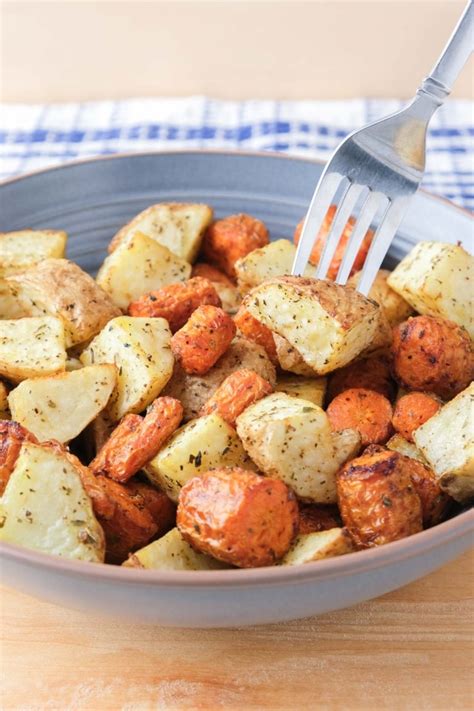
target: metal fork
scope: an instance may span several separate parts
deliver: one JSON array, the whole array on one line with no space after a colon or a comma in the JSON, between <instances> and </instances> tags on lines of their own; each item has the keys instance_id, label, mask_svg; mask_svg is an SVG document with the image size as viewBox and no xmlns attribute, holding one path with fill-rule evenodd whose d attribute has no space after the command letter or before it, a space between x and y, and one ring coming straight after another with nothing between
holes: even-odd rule
<instances>
[{"instance_id":1,"label":"metal fork","mask_svg":"<svg viewBox=\"0 0 474 711\"><path fill-rule=\"evenodd\" d=\"M337 208L315 274L316 278L325 278L347 221L352 214L358 212L336 279L339 284L346 283L363 239L369 227L379 214L378 225L357 286L358 291L367 295L412 197L418 188L424 173L426 132L430 119L448 95L455 80L473 50L474 26L473 2L470 0L467 5L448 43L431 73L422 83L411 103L404 109L352 133L338 146L322 173L313 196L303 227L292 269L292 275L301 275L305 270L315 240L330 204L337 203Z\"/></svg>"}]
</instances>

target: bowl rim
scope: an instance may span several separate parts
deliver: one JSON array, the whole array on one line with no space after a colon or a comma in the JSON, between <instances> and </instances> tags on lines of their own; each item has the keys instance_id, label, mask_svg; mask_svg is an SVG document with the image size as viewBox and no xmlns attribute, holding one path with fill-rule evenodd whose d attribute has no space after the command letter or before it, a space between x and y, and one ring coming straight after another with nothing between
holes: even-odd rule
<instances>
[{"instance_id":1,"label":"bowl rim","mask_svg":"<svg viewBox=\"0 0 474 711\"><path fill-rule=\"evenodd\" d=\"M118 582L135 585L174 587L229 588L259 585L269 586L349 576L404 561L419 555L474 531L474 508L429 529L383 546L298 566L277 566L256 568L201 571L183 571L138 569L66 559L10 543L0 543L0 556L6 560L19 562L38 568L48 568L57 573L62 573L75 577ZM32 177L78 165L128 158L167 155L200 155L205 154L280 159L323 165L325 161L301 156L296 156L270 151L248 151L217 149L173 149L141 152L123 152L110 155L83 158L21 174L0 181L0 188ZM426 197L445 203L448 207L474 218L469 210L453 203L446 198L421 189L420 190Z\"/></svg>"}]
</instances>

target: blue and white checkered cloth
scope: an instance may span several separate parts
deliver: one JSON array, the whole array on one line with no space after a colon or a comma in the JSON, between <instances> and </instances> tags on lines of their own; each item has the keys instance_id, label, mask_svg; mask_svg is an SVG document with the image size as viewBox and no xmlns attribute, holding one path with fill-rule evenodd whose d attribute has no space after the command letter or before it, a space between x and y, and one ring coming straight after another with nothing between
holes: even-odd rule
<instances>
[{"instance_id":1,"label":"blue and white checkered cloth","mask_svg":"<svg viewBox=\"0 0 474 711\"><path fill-rule=\"evenodd\" d=\"M201 97L172 99L141 99L48 105L22 105L4 104L0 110L0 179L76 159L124 152L206 148L276 151L325 160L343 137L352 130L401 107L403 102L395 100L305 101L251 101L235 102L212 100ZM466 100L449 100L432 119L427 146L427 168L423 186L428 189L474 211L473 144L474 103Z\"/></svg>"}]
</instances>

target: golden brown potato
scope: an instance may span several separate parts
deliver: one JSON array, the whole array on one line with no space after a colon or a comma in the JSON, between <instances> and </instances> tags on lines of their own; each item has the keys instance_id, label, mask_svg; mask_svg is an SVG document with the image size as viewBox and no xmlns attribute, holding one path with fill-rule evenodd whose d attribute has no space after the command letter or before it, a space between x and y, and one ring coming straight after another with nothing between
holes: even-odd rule
<instances>
[{"instance_id":1,"label":"golden brown potato","mask_svg":"<svg viewBox=\"0 0 474 711\"><path fill-rule=\"evenodd\" d=\"M143 233L181 258L189 262L194 261L199 251L205 230L211 222L213 217L213 211L211 207L205 204L171 203L158 203L147 208L137 215L116 234L109 245L108 252L112 252L132 235L138 231Z\"/></svg>"},{"instance_id":2,"label":"golden brown potato","mask_svg":"<svg viewBox=\"0 0 474 711\"><path fill-rule=\"evenodd\" d=\"M48 258L60 258L64 257L67 238L67 232L52 230L35 230L28 229L24 230L6 233L0 233L0 276L12 274L30 268L34 265Z\"/></svg>"},{"instance_id":3,"label":"golden brown potato","mask_svg":"<svg viewBox=\"0 0 474 711\"><path fill-rule=\"evenodd\" d=\"M327 410L327 415L334 431L341 431L347 429L355 429L360 433L362 445L385 443L390 436L392 429L391 421L392 415L392 408L389 400L379 393L368 389L360 388L354 388L342 392L333 399Z\"/></svg>"},{"instance_id":4,"label":"golden brown potato","mask_svg":"<svg viewBox=\"0 0 474 711\"><path fill-rule=\"evenodd\" d=\"M210 370L203 375L189 375L176 363L172 378L161 393L175 398L182 403L184 410L184 422L198 417L201 409L229 374L243 368L254 371L273 386L276 381L275 369L264 350L261 346L237 335L232 342L226 352Z\"/></svg>"},{"instance_id":5,"label":"golden brown potato","mask_svg":"<svg viewBox=\"0 0 474 711\"><path fill-rule=\"evenodd\" d=\"M184 327L174 334L171 340L171 346L173 354L186 373L201 375L206 373L226 351L235 335L236 328L232 318L221 309L210 305L197 308Z\"/></svg>"},{"instance_id":6,"label":"golden brown potato","mask_svg":"<svg viewBox=\"0 0 474 711\"><path fill-rule=\"evenodd\" d=\"M286 339L316 375L324 375L351 362L373 343L375 335L380 324L380 307L352 288L336 284L329 280L290 276L284 276L270 279L252 290L245 298L243 304L246 309L273 332Z\"/></svg>"},{"instance_id":7,"label":"golden brown potato","mask_svg":"<svg viewBox=\"0 0 474 711\"><path fill-rule=\"evenodd\" d=\"M0 420L6 420L10 419L10 412L8 402L8 397L9 391L6 385L0 380Z\"/></svg>"},{"instance_id":8,"label":"golden brown potato","mask_svg":"<svg viewBox=\"0 0 474 711\"><path fill-rule=\"evenodd\" d=\"M422 510L420 498L412 481L410 467L405 459L395 452L379 451L370 454L364 454L346 464L337 475L337 489L339 506L343 522L358 547L366 548L380 545L406 537L422 530Z\"/></svg>"},{"instance_id":9,"label":"golden brown potato","mask_svg":"<svg viewBox=\"0 0 474 711\"><path fill-rule=\"evenodd\" d=\"M316 265L319 263L324 245L337 209L337 205L332 205L328 210L319 233L316 238L309 260L311 264ZM350 217L345 227L340 239L328 271L328 279L335 279L337 275L343 257L355 222L354 218ZM351 273L361 269L365 261L373 236L373 231L369 229L365 235L358 253L355 258ZM303 219L296 227L294 235L294 243L298 245L304 221Z\"/></svg>"},{"instance_id":10,"label":"golden brown potato","mask_svg":"<svg viewBox=\"0 0 474 711\"><path fill-rule=\"evenodd\" d=\"M409 473L421 503L423 524L424 528L430 527L442 521L446 516L452 503L452 498L441 489L434 472L426 465L416 459L409 457L404 457L404 465Z\"/></svg>"},{"instance_id":11,"label":"golden brown potato","mask_svg":"<svg viewBox=\"0 0 474 711\"><path fill-rule=\"evenodd\" d=\"M272 565L287 552L298 530L298 507L293 492L281 481L260 476L252 472L236 468L233 469L216 469L189 481L181 490L177 515L177 525L184 539L200 552L239 567L255 567Z\"/></svg>"},{"instance_id":12,"label":"golden brown potato","mask_svg":"<svg viewBox=\"0 0 474 711\"><path fill-rule=\"evenodd\" d=\"M122 564L125 567L147 569L172 570L218 570L230 567L209 556L203 555L197 552L185 541L177 528L174 528L163 536L137 551Z\"/></svg>"},{"instance_id":13,"label":"golden brown potato","mask_svg":"<svg viewBox=\"0 0 474 711\"><path fill-rule=\"evenodd\" d=\"M287 339L276 333L273 333L273 338L275 345L277 357L277 363L282 371L286 371L295 375L312 378L316 377L314 368L307 364L297 349L289 343Z\"/></svg>"},{"instance_id":14,"label":"golden brown potato","mask_svg":"<svg viewBox=\"0 0 474 711\"><path fill-rule=\"evenodd\" d=\"M236 275L235 268L235 262L255 249L262 247L269 243L268 231L263 222L246 214L240 214L227 217L213 223L205 232L202 248L202 253L205 259L215 265L233 279Z\"/></svg>"},{"instance_id":15,"label":"golden brown potato","mask_svg":"<svg viewBox=\"0 0 474 711\"><path fill-rule=\"evenodd\" d=\"M335 527L328 530L316 531L298 535L292 544L288 552L279 563L281 565L299 565L350 553L355 550L353 542L346 530L339 527Z\"/></svg>"},{"instance_id":16,"label":"golden brown potato","mask_svg":"<svg viewBox=\"0 0 474 711\"><path fill-rule=\"evenodd\" d=\"M441 406L440 401L434 397L422 392L411 392L399 398L396 403L394 410L392 421L394 429L410 442L413 442L413 432L425 422L437 413Z\"/></svg>"},{"instance_id":17,"label":"golden brown potato","mask_svg":"<svg viewBox=\"0 0 474 711\"><path fill-rule=\"evenodd\" d=\"M221 306L221 301L213 285L206 279L196 277L182 283L176 283L165 286L158 290L147 293L129 305L128 312L131 316L160 317L167 320L172 334L183 327L193 312L201 305Z\"/></svg>"},{"instance_id":18,"label":"golden brown potato","mask_svg":"<svg viewBox=\"0 0 474 711\"><path fill-rule=\"evenodd\" d=\"M7 281L15 290L19 299L30 316L50 315L59 318L63 322L66 336L66 348L86 342L93 337L113 318L120 315L120 311L108 296L93 279L76 264L68 260L51 258L44 260L27 271L9 276Z\"/></svg>"},{"instance_id":19,"label":"golden brown potato","mask_svg":"<svg viewBox=\"0 0 474 711\"><path fill-rule=\"evenodd\" d=\"M234 427L236 419L247 407L269 394L273 391L271 384L252 371L245 369L241 369L228 376L213 395L204 406L201 411L201 416L215 412L221 416L227 423Z\"/></svg>"},{"instance_id":20,"label":"golden brown potato","mask_svg":"<svg viewBox=\"0 0 474 711\"><path fill-rule=\"evenodd\" d=\"M324 404L326 388L326 378L322 377L316 378L308 378L291 375L282 375L278 377L275 391L306 400L308 400L314 404L322 408Z\"/></svg>"},{"instance_id":21,"label":"golden brown potato","mask_svg":"<svg viewBox=\"0 0 474 711\"><path fill-rule=\"evenodd\" d=\"M413 314L413 309L407 301L399 294L390 287L387 282L391 272L382 268L378 272L368 295L369 298L377 302L381 307L387 319L389 324L393 327L404 321ZM346 284L356 288L362 272L358 272L351 277Z\"/></svg>"},{"instance_id":22,"label":"golden brown potato","mask_svg":"<svg viewBox=\"0 0 474 711\"><path fill-rule=\"evenodd\" d=\"M131 552L146 545L153 537L161 535L174 526L175 506L167 496L150 485L140 482L129 482L126 486L103 476L95 476L95 483L101 490L105 501L99 505L97 497L91 497L96 515L104 531L106 539L106 554L109 561L115 563L122 563Z\"/></svg>"},{"instance_id":23,"label":"golden brown potato","mask_svg":"<svg viewBox=\"0 0 474 711\"><path fill-rule=\"evenodd\" d=\"M0 420L0 496L2 495L19 454L24 441L37 443L36 437L20 424L14 421L10 421Z\"/></svg>"},{"instance_id":24,"label":"golden brown potato","mask_svg":"<svg viewBox=\"0 0 474 711\"><path fill-rule=\"evenodd\" d=\"M278 361L277 353L274 339L271 330L264 325L248 312L245 308L241 306L234 319L237 328L244 337L262 346L265 350L272 363L276 365Z\"/></svg>"},{"instance_id":25,"label":"golden brown potato","mask_svg":"<svg viewBox=\"0 0 474 711\"><path fill-rule=\"evenodd\" d=\"M474 376L474 353L472 343L465 329L452 322L437 317L427 316L419 316L409 319L394 329L393 354L393 369L395 377L403 388L431 392L446 400L451 398L466 388Z\"/></svg>"},{"instance_id":26,"label":"golden brown potato","mask_svg":"<svg viewBox=\"0 0 474 711\"><path fill-rule=\"evenodd\" d=\"M299 535L307 534L339 527L341 523L339 512L336 506L326 506L311 504L299 504Z\"/></svg>"},{"instance_id":27,"label":"golden brown potato","mask_svg":"<svg viewBox=\"0 0 474 711\"><path fill-rule=\"evenodd\" d=\"M62 321L58 318L47 316L41 317L30 317L8 320L0 320L0 375L13 382L20 382L25 379L58 373L65 370L67 355L65 348L65 335Z\"/></svg>"},{"instance_id":28,"label":"golden brown potato","mask_svg":"<svg viewBox=\"0 0 474 711\"><path fill-rule=\"evenodd\" d=\"M391 378L390 362L388 358L384 356L376 356L371 358L356 361L332 373L329 379L327 396L329 401L346 390L354 388L363 388L375 391L386 397L387 399L392 400L395 394L395 384Z\"/></svg>"},{"instance_id":29,"label":"golden brown potato","mask_svg":"<svg viewBox=\"0 0 474 711\"><path fill-rule=\"evenodd\" d=\"M178 427L182 418L183 409L179 401L168 397L159 397L153 402L144 418L135 414L130 414L125 417L111 435L90 465L91 470L96 474L104 474L117 481L124 483L146 465L157 453L171 435Z\"/></svg>"}]
</instances>

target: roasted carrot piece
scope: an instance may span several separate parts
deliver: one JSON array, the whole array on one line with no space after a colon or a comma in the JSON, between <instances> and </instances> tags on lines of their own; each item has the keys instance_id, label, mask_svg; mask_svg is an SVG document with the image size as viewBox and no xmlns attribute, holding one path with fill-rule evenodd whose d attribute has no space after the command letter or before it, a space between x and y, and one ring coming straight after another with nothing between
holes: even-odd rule
<instances>
[{"instance_id":1,"label":"roasted carrot piece","mask_svg":"<svg viewBox=\"0 0 474 711\"><path fill-rule=\"evenodd\" d=\"M193 265L192 272L192 277L201 277L208 280L212 283L220 283L231 287L235 287L235 282L230 279L225 273L210 264L204 262L200 262Z\"/></svg>"},{"instance_id":2,"label":"roasted carrot piece","mask_svg":"<svg viewBox=\"0 0 474 711\"><path fill-rule=\"evenodd\" d=\"M336 212L336 206L332 205L329 209L323 222L322 226L314 244L309 260L311 264L317 265L320 259L324 245ZM350 217L345 227L328 271L328 279L335 279L337 275L350 236L355 223L354 218ZM351 275L361 269L365 261L374 234L372 230L368 230L364 238L361 246L357 254L351 271ZM296 227L294 235L294 241L297 246L299 242L304 221L303 219Z\"/></svg>"},{"instance_id":3,"label":"roasted carrot piece","mask_svg":"<svg viewBox=\"0 0 474 711\"><path fill-rule=\"evenodd\" d=\"M179 401L170 397L159 397L153 402L144 418L138 415L130 414L124 417L91 463L90 468L94 474L104 474L119 482L124 483L154 457L165 442L180 424L183 414L183 407Z\"/></svg>"},{"instance_id":4,"label":"roasted carrot piece","mask_svg":"<svg viewBox=\"0 0 474 711\"><path fill-rule=\"evenodd\" d=\"M401 386L411 390L431 392L443 399L450 399L468 386L474 376L474 346L466 330L455 323L438 317L428 316L416 316L407 320L395 327L392 347L394 376Z\"/></svg>"},{"instance_id":5,"label":"roasted carrot piece","mask_svg":"<svg viewBox=\"0 0 474 711\"><path fill-rule=\"evenodd\" d=\"M184 538L197 550L238 567L255 567L272 565L285 554L298 530L298 506L293 492L281 480L264 477L239 468L215 469L188 481L180 493L177 516L177 525Z\"/></svg>"},{"instance_id":6,"label":"roasted carrot piece","mask_svg":"<svg viewBox=\"0 0 474 711\"><path fill-rule=\"evenodd\" d=\"M272 393L273 389L270 383L253 371L246 369L241 369L232 373L223 381L214 394L206 403L200 411L201 416L210 414L214 412L218 414L232 426L235 426L235 422L238 416L249 406L267 395Z\"/></svg>"},{"instance_id":7,"label":"roasted carrot piece","mask_svg":"<svg viewBox=\"0 0 474 711\"><path fill-rule=\"evenodd\" d=\"M329 402L335 397L346 390L353 388L365 388L378 392L391 400L394 396L395 392L395 384L391 376L390 363L388 358L383 356L375 356L351 363L344 367L333 372L329 378L327 396Z\"/></svg>"},{"instance_id":8,"label":"roasted carrot piece","mask_svg":"<svg viewBox=\"0 0 474 711\"><path fill-rule=\"evenodd\" d=\"M361 436L362 445L383 443L390 437L391 429L392 407L388 399L374 391L362 388L353 388L345 391L333 399L327 410L327 414L331 423L332 428L337 431L352 428L358 430Z\"/></svg>"},{"instance_id":9,"label":"roasted carrot piece","mask_svg":"<svg viewBox=\"0 0 474 711\"><path fill-rule=\"evenodd\" d=\"M207 304L196 309L184 327L174 334L171 340L171 347L174 355L187 374L195 374L202 375L208 371L226 351L236 333L236 327L232 318L221 309Z\"/></svg>"},{"instance_id":10,"label":"roasted carrot piece","mask_svg":"<svg viewBox=\"0 0 474 711\"><path fill-rule=\"evenodd\" d=\"M207 304L221 307L221 301L214 287L210 281L201 277L195 277L185 282L171 284L146 294L130 304L128 311L131 316L152 317L159 317L164 318L168 321L170 328L173 333L180 329L199 306Z\"/></svg>"},{"instance_id":11,"label":"roasted carrot piece","mask_svg":"<svg viewBox=\"0 0 474 711\"><path fill-rule=\"evenodd\" d=\"M31 432L15 421L5 420L0 420L0 496L2 495L13 470L21 449L23 442L39 443L37 439Z\"/></svg>"},{"instance_id":12,"label":"roasted carrot piece","mask_svg":"<svg viewBox=\"0 0 474 711\"><path fill-rule=\"evenodd\" d=\"M277 364L278 360L276 347L273 335L270 329L255 318L245 307L241 306L234 318L235 324L244 337L262 346L273 364Z\"/></svg>"},{"instance_id":13,"label":"roasted carrot piece","mask_svg":"<svg viewBox=\"0 0 474 711\"><path fill-rule=\"evenodd\" d=\"M336 506L327 506L312 504L300 504L299 509L299 534L304 534L326 530L342 526L338 510Z\"/></svg>"},{"instance_id":14,"label":"roasted carrot piece","mask_svg":"<svg viewBox=\"0 0 474 711\"><path fill-rule=\"evenodd\" d=\"M263 222L247 214L231 215L215 222L208 228L204 236L202 251L204 258L226 273L230 278L235 278L235 262L257 248L265 246L269 241L268 231Z\"/></svg>"},{"instance_id":15,"label":"roasted carrot piece","mask_svg":"<svg viewBox=\"0 0 474 711\"><path fill-rule=\"evenodd\" d=\"M395 406L392 420L393 428L409 441L413 443L413 431L437 413L441 406L440 402L434 397L422 392L411 392L401 397L397 402Z\"/></svg>"}]
</instances>

